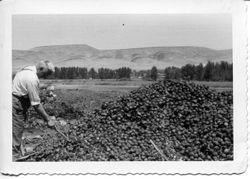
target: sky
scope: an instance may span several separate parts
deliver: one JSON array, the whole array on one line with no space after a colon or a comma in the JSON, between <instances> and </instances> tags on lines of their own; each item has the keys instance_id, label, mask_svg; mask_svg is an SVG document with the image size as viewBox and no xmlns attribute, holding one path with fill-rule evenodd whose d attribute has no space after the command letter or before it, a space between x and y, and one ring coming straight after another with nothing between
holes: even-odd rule
<instances>
[{"instance_id":1,"label":"sky","mask_svg":"<svg viewBox=\"0 0 250 179\"><path fill-rule=\"evenodd\" d=\"M166 46L198 46L221 50L222 49L232 49L232 19L230 14L185 14L143 15L137 15L132 15L14 15L12 23L13 49L26 50L39 46L74 44L85 44L98 49L119 49L143 47Z\"/></svg>"}]
</instances>

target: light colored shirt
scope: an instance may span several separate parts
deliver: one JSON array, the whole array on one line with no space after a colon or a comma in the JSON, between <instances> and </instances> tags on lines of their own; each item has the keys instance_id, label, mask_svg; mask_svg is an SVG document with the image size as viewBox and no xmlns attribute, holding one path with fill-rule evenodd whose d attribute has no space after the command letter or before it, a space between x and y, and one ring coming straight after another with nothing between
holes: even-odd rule
<instances>
[{"instance_id":1,"label":"light colored shirt","mask_svg":"<svg viewBox=\"0 0 250 179\"><path fill-rule=\"evenodd\" d=\"M12 89L12 93L15 95L19 96L23 96L28 95L29 98L32 106L40 104L39 89L39 80L37 74L36 66L28 66L19 71L18 71L13 80Z\"/></svg>"}]
</instances>

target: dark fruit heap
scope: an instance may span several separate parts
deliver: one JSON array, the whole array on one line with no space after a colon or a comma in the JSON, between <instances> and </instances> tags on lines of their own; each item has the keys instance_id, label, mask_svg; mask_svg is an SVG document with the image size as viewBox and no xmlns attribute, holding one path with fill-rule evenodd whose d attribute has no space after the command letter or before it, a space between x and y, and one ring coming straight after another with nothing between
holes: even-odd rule
<instances>
[{"instance_id":1,"label":"dark fruit heap","mask_svg":"<svg viewBox=\"0 0 250 179\"><path fill-rule=\"evenodd\" d=\"M165 81L142 87L129 93L130 94L120 97L114 101L104 103L101 108L91 113L77 113L78 118L72 119L72 115L68 112L60 115L64 117L69 123L67 134L69 141L65 140L61 135L56 138L48 137L49 142L45 142L44 146L38 148L41 152L28 160L65 161L73 161L92 160L97 161L128 160L128 161L165 160L233 160L233 114L232 103L233 101L232 92L217 92L209 89L208 87L185 82L173 81Z\"/></svg>"}]
</instances>

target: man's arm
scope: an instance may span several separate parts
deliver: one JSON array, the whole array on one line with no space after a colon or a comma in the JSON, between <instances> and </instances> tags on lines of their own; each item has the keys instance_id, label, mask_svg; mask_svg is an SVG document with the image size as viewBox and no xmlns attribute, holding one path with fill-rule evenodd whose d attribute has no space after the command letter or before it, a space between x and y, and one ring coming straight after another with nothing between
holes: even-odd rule
<instances>
[{"instance_id":1,"label":"man's arm","mask_svg":"<svg viewBox=\"0 0 250 179\"><path fill-rule=\"evenodd\" d=\"M50 119L50 116L48 115L44 109L42 104L37 104L39 105L35 105L33 106L36 112L40 114L47 123Z\"/></svg>"},{"instance_id":2,"label":"man's arm","mask_svg":"<svg viewBox=\"0 0 250 179\"><path fill-rule=\"evenodd\" d=\"M40 103L39 90L39 82L37 78L31 77L27 80L27 84L26 84L28 91L28 93L31 105L34 107L35 111L43 117L44 121L48 122L52 120L54 117L48 115L44 109L43 105Z\"/></svg>"}]
</instances>

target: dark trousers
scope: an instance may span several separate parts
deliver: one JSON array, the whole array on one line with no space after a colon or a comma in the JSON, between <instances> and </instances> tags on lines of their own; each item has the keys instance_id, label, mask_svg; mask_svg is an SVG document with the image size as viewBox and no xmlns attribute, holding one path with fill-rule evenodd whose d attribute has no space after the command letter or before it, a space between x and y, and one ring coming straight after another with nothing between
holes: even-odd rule
<instances>
[{"instance_id":1,"label":"dark trousers","mask_svg":"<svg viewBox=\"0 0 250 179\"><path fill-rule=\"evenodd\" d=\"M27 113L28 109L30 106L30 101L28 97L20 97L13 95L12 96L12 133L13 137L12 142L12 146L20 146L22 138L22 133L23 135L25 121L27 120Z\"/></svg>"}]
</instances>

